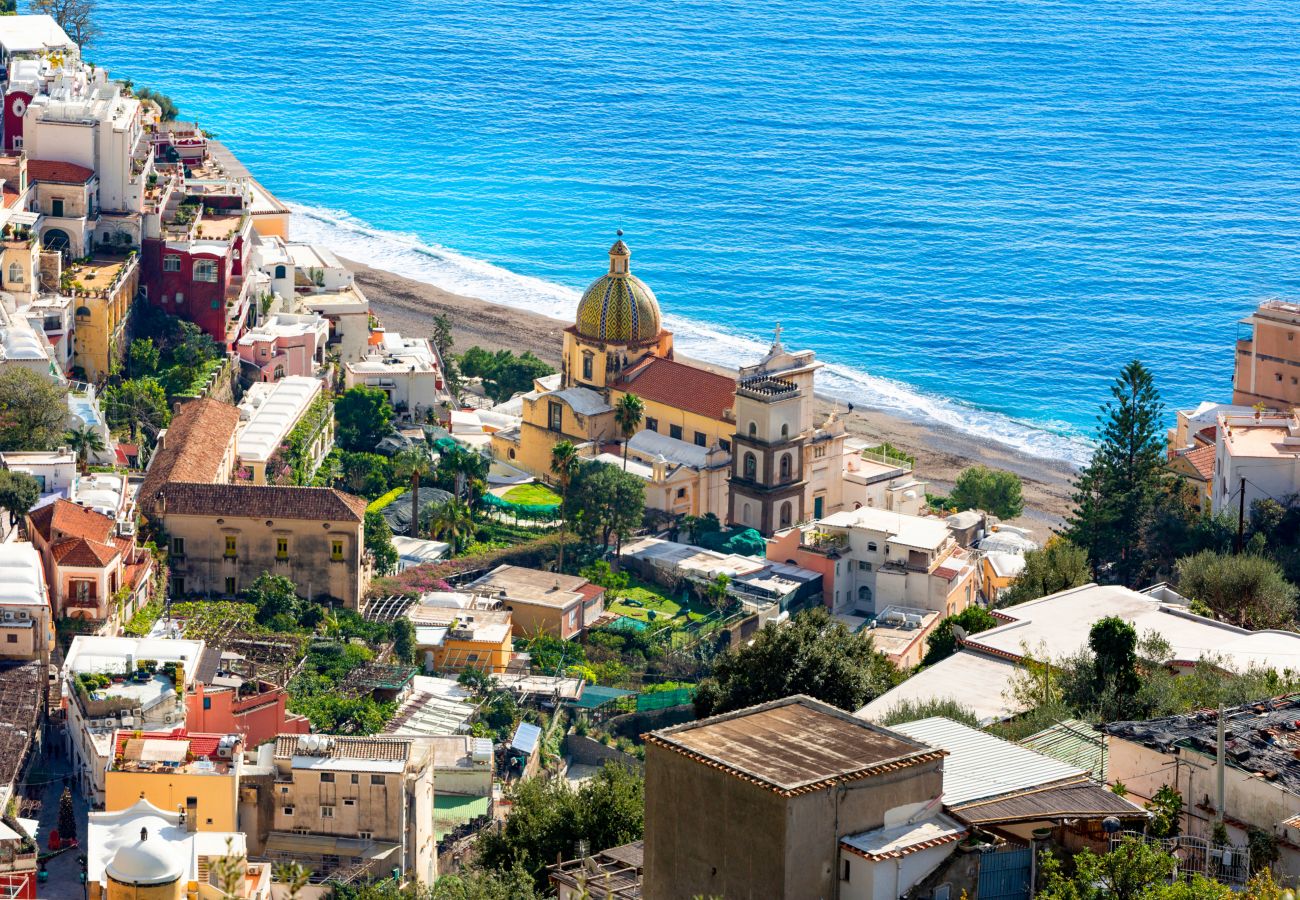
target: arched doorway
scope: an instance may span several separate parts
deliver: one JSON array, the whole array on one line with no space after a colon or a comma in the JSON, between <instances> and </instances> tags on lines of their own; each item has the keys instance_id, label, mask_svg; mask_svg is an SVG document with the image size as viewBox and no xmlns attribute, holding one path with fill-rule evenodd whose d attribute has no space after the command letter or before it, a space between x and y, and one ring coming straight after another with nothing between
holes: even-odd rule
<instances>
[{"instance_id":1,"label":"arched doorway","mask_svg":"<svg viewBox=\"0 0 1300 900\"><path fill-rule=\"evenodd\" d=\"M45 250L55 250L66 253L71 252L71 239L67 232L59 228L50 228L43 233L42 240L42 244Z\"/></svg>"},{"instance_id":2,"label":"arched doorway","mask_svg":"<svg viewBox=\"0 0 1300 900\"><path fill-rule=\"evenodd\" d=\"M792 505L788 500L780 506L780 527L783 528L789 527L792 523Z\"/></svg>"}]
</instances>

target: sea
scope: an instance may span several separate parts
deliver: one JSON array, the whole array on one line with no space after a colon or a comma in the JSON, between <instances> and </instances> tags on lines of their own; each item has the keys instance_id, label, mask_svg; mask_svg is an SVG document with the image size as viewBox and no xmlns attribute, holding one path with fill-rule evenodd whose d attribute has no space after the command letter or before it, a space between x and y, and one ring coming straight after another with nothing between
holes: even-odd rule
<instances>
[{"instance_id":1,"label":"sea","mask_svg":"<svg viewBox=\"0 0 1300 900\"><path fill-rule=\"evenodd\" d=\"M1291 0L613 0L313 0L97 0L98 37L85 56L117 76L170 95L182 113L227 143L266 186L295 209L294 237L330 244L341 255L467 295L569 318L584 286L604 272L617 228L632 248L632 269L655 290L681 352L724 364L754 361L781 325L785 345L816 350L826 365L819 386L842 400L958 428L974 442L1000 440L1030 455L1084 462L1111 379L1133 357L1150 366L1169 409L1230 398L1236 322L1265 297L1300 297L1300 5Z\"/></svg>"}]
</instances>

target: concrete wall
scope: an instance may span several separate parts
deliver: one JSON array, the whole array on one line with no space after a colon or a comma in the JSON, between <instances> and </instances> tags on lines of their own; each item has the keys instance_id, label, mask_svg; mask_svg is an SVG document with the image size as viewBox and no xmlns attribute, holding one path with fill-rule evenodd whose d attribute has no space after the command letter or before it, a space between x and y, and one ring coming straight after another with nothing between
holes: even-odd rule
<instances>
[{"instance_id":1,"label":"concrete wall","mask_svg":"<svg viewBox=\"0 0 1300 900\"><path fill-rule=\"evenodd\" d=\"M644 762L631 754L606 745L595 739L570 732L564 739L563 750L565 756L570 764L576 764L600 766L609 761L620 763L634 770L640 771L644 769Z\"/></svg>"}]
</instances>

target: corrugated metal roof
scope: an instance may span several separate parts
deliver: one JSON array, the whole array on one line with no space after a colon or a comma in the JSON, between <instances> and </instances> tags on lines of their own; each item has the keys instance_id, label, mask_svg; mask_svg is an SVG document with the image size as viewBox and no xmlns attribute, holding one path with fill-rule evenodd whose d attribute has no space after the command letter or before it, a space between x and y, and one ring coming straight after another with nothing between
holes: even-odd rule
<instances>
[{"instance_id":1,"label":"corrugated metal roof","mask_svg":"<svg viewBox=\"0 0 1300 900\"><path fill-rule=\"evenodd\" d=\"M513 737L510 745L511 749L531 755L537 748L541 734L541 730L539 726L529 723L520 723Z\"/></svg>"},{"instance_id":2,"label":"corrugated metal roof","mask_svg":"<svg viewBox=\"0 0 1300 900\"><path fill-rule=\"evenodd\" d=\"M1112 816L1123 818L1135 818L1147 816L1146 811L1127 800L1116 795L1100 785L1085 781L1073 784L1048 788L993 800L978 802L952 809L953 813L972 825L1052 820L1063 818L1096 820Z\"/></svg>"},{"instance_id":3,"label":"corrugated metal roof","mask_svg":"<svg viewBox=\"0 0 1300 900\"><path fill-rule=\"evenodd\" d=\"M931 746L948 751L949 755L944 763L944 802L949 807L1085 776L1084 770L943 717L935 717L891 726L894 730Z\"/></svg>"},{"instance_id":4,"label":"corrugated metal roof","mask_svg":"<svg viewBox=\"0 0 1300 900\"><path fill-rule=\"evenodd\" d=\"M1020 741L1021 745L1071 765L1076 765L1087 771L1092 779L1102 783L1106 783L1107 757L1105 739L1101 733L1086 722L1071 719L1059 723Z\"/></svg>"}]
</instances>

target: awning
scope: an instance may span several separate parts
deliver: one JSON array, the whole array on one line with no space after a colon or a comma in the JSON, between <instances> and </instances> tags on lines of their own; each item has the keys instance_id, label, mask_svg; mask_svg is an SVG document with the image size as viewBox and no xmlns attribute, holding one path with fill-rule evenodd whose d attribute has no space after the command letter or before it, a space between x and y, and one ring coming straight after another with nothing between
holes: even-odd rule
<instances>
[{"instance_id":1,"label":"awning","mask_svg":"<svg viewBox=\"0 0 1300 900\"><path fill-rule=\"evenodd\" d=\"M1147 816L1145 810L1093 782L1087 781L1051 786L947 808L951 814L972 825L988 825L1061 819L1065 818L1089 820L1103 819L1112 816L1131 819Z\"/></svg>"}]
</instances>

